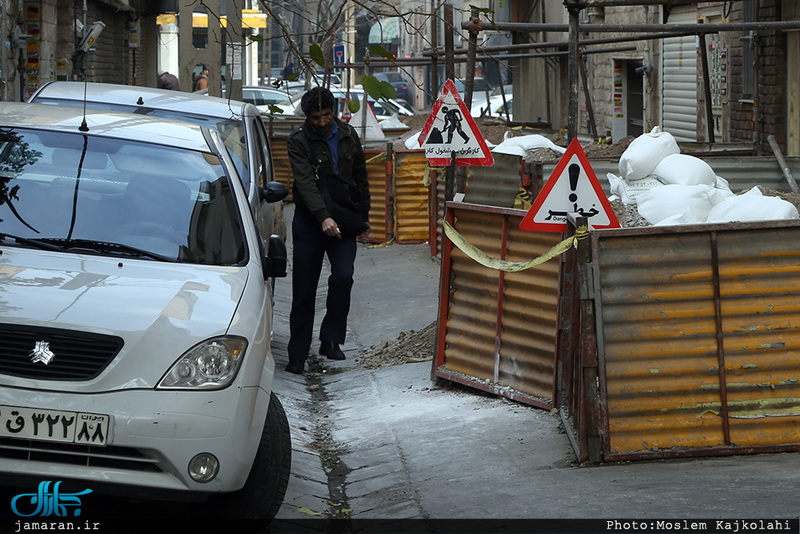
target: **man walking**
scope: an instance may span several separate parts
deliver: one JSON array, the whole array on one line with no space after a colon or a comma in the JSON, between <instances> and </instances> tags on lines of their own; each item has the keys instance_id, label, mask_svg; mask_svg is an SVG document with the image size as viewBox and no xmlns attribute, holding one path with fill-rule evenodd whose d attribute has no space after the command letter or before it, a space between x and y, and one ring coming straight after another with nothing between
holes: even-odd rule
<instances>
[{"instance_id":1,"label":"man walking","mask_svg":"<svg viewBox=\"0 0 800 534\"><path fill-rule=\"evenodd\" d=\"M366 163L360 141L354 129L334 116L335 99L327 88L314 87L301 98L301 108L306 116L304 124L287 139L287 149L294 177L293 192L295 211L292 227L293 241L292 307L290 317L289 363L285 370L302 375L312 342L316 296L324 255L328 257L331 273L328 279L328 290L325 315L320 328L320 354L334 360L344 360L345 356L339 346L345 339L358 238L367 238L369 228L359 235L342 235L337 222L330 214L319 191L317 180L329 173L335 173L355 185L358 191L357 206L366 223L368 219L370 201Z\"/></svg>"}]
</instances>

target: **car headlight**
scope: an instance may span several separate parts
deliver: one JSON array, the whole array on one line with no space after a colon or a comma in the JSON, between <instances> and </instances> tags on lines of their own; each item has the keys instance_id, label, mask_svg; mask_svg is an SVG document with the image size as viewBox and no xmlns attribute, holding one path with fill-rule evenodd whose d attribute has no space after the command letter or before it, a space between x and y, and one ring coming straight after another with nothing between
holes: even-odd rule
<instances>
[{"instance_id":1,"label":"car headlight","mask_svg":"<svg viewBox=\"0 0 800 534\"><path fill-rule=\"evenodd\" d=\"M235 377L240 367L247 344L246 339L234 337L221 337L208 340L190 349L174 364L159 383L157 388L182 389L220 389L228 386Z\"/></svg>"}]
</instances>

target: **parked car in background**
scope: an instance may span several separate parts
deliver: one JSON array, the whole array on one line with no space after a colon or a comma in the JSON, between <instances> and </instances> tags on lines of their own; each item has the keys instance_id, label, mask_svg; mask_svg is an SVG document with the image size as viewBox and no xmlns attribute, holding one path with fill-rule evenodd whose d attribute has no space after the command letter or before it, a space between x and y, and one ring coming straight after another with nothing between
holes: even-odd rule
<instances>
[{"instance_id":1,"label":"parked car in background","mask_svg":"<svg viewBox=\"0 0 800 534\"><path fill-rule=\"evenodd\" d=\"M380 81L384 81L389 83L396 89L396 99L405 101L410 103L411 99L408 82L399 71L386 71L373 74Z\"/></svg>"},{"instance_id":2,"label":"parked car in background","mask_svg":"<svg viewBox=\"0 0 800 534\"><path fill-rule=\"evenodd\" d=\"M58 81L46 84L30 97L30 102L62 106L87 107L128 112L184 120L219 131L233 160L246 192L253 216L259 223L259 230L265 251L270 245L270 238L273 234L284 241L286 233L283 211L283 202L265 203L259 192L267 183L275 181L274 170L267 132L260 112L254 105L215 97L136 86L109 84Z\"/></svg>"},{"instance_id":3,"label":"parked car in background","mask_svg":"<svg viewBox=\"0 0 800 534\"><path fill-rule=\"evenodd\" d=\"M379 122L395 115L402 116L411 116L416 113L400 103L395 103L391 100L382 99L377 101L368 96L368 99L374 110L376 117ZM360 102L363 102L364 92L362 86L357 86L351 90L331 88L331 91L338 104L337 112L339 117L347 118L350 113L346 106L347 99L356 99ZM276 117L284 116L301 117L304 115L300 106L300 102L304 93L300 93L275 105L282 110L282 113L273 115Z\"/></svg>"},{"instance_id":4,"label":"parked car in background","mask_svg":"<svg viewBox=\"0 0 800 534\"><path fill-rule=\"evenodd\" d=\"M471 107L483 104L487 101L487 94L491 95L494 89L483 77L475 77L473 80L473 89ZM465 98L465 80L461 79L455 79L454 83L463 100ZM441 87L436 96L441 93Z\"/></svg>"},{"instance_id":5,"label":"parked car in background","mask_svg":"<svg viewBox=\"0 0 800 534\"><path fill-rule=\"evenodd\" d=\"M509 90L505 95L505 99L503 94L495 94L489 98L489 101L484 101L472 106L471 111L471 115L476 118L483 117L491 117L500 118L506 120L513 120L513 93Z\"/></svg>"},{"instance_id":6,"label":"parked car in background","mask_svg":"<svg viewBox=\"0 0 800 534\"><path fill-rule=\"evenodd\" d=\"M272 388L275 365L269 336L272 308L269 278L286 275L286 250L264 250L245 188L221 132L182 121L86 108L0 102L0 251L4 274L0 279L3 312L0 321L0 485L36 489L39 483L55 479L56 507L60 482L65 496L69 487L146 499L207 500L189 505L193 519L244 518L267 523L281 506L290 474L291 442L286 414ZM259 189L264 201L281 200L288 192L285 185L272 182Z\"/></svg>"},{"instance_id":7,"label":"parked car in background","mask_svg":"<svg viewBox=\"0 0 800 534\"><path fill-rule=\"evenodd\" d=\"M270 105L277 103L288 98L289 94L287 90L276 89L268 87L254 86L244 86L242 89L242 101L255 105L262 113L268 113Z\"/></svg>"}]
</instances>

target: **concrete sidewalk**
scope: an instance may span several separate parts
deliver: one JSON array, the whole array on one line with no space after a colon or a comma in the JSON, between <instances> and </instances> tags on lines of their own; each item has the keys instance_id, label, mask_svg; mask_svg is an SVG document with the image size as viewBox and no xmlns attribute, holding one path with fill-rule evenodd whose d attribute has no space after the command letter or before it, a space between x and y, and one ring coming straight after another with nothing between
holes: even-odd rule
<instances>
[{"instance_id":1,"label":"concrete sidewalk","mask_svg":"<svg viewBox=\"0 0 800 534\"><path fill-rule=\"evenodd\" d=\"M634 462L586 467L578 466L558 415L442 381L431 381L431 362L364 370L356 364L360 352L403 331L420 329L435 320L438 304L439 264L431 259L427 245L393 245L381 247L359 246L350 326L344 362L319 361L319 372L300 377L285 372L291 281L279 280L276 300L274 349L278 365L275 387L289 415L294 445L292 476L284 504L268 532L367 531L359 521L371 521L372 532L440 532L429 521L461 519L684 519L786 519L799 517L800 455L793 453ZM534 520L515 531L542 532ZM321 318L324 295L320 291L317 324Z\"/></svg>"}]
</instances>

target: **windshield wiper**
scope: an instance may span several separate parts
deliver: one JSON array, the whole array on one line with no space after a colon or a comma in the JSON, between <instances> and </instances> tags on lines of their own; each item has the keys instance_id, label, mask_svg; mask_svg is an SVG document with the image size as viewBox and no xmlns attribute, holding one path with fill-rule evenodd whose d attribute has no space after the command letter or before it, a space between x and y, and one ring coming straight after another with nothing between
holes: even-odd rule
<instances>
[{"instance_id":1,"label":"windshield wiper","mask_svg":"<svg viewBox=\"0 0 800 534\"><path fill-rule=\"evenodd\" d=\"M45 250L58 251L60 247L40 239L27 238L6 233L0 233L0 244L7 239L12 239L18 243Z\"/></svg>"},{"instance_id":2,"label":"windshield wiper","mask_svg":"<svg viewBox=\"0 0 800 534\"><path fill-rule=\"evenodd\" d=\"M51 238L45 238L46 244L52 243L55 249L61 251L77 249L86 249L94 251L116 254L120 254L133 257L145 257L159 261L174 262L178 260L157 253L119 243L81 239Z\"/></svg>"}]
</instances>

